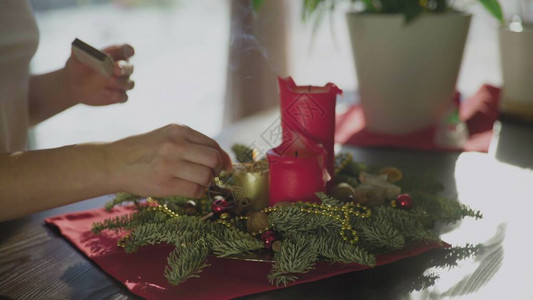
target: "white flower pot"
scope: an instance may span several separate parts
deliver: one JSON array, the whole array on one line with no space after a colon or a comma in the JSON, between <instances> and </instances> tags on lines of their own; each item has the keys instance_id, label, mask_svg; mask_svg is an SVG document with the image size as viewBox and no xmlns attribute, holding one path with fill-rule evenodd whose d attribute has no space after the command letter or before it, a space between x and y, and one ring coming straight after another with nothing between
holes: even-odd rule
<instances>
[{"instance_id":1,"label":"white flower pot","mask_svg":"<svg viewBox=\"0 0 533 300\"><path fill-rule=\"evenodd\" d=\"M512 31L506 28L500 31L500 47L503 82L504 83L502 100L500 104L502 112L519 117L521 116L527 119L533 119L533 25L525 26L522 31Z\"/></svg>"},{"instance_id":2,"label":"white flower pot","mask_svg":"<svg viewBox=\"0 0 533 300\"><path fill-rule=\"evenodd\" d=\"M471 18L470 15L455 13L423 15L407 25L402 15L368 14L348 13L347 18L352 44L362 106L367 127L371 131L396 135L408 133L436 124L440 115L444 112L454 92Z\"/></svg>"}]
</instances>

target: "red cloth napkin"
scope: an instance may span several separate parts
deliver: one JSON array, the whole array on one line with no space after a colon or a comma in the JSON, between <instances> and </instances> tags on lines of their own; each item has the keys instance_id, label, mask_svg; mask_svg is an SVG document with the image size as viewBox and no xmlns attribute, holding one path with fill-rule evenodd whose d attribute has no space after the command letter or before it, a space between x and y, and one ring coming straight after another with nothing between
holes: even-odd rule
<instances>
[{"instance_id":1,"label":"red cloth napkin","mask_svg":"<svg viewBox=\"0 0 533 300\"><path fill-rule=\"evenodd\" d=\"M268 283L267 275L272 267L270 262L254 262L210 257L208 261L210 266L200 273L201 278L192 278L178 286L173 286L169 284L163 274L167 261L167 256L172 250L171 246L165 245L145 247L132 254L128 254L115 244L121 235L110 231L105 231L98 235L93 234L90 229L93 222L133 212L133 207L119 207L108 213L103 209L98 209L61 215L46 219L46 223L56 226L64 237L74 244L77 248L96 263L106 272L124 284L131 292L148 299L227 299L271 290L279 288ZM356 264L345 265L319 262L314 270L307 274L303 274L298 281L292 284L299 284L318 280L349 272L364 270L369 267ZM377 265L387 264L405 258L417 255L434 248L438 248L439 244L416 244L397 252L378 256Z\"/></svg>"},{"instance_id":2,"label":"red cloth napkin","mask_svg":"<svg viewBox=\"0 0 533 300\"><path fill-rule=\"evenodd\" d=\"M398 136L382 134L369 131L365 128L365 124L362 110L359 105L355 105L343 114L337 117L336 132L335 141L342 144L365 147L388 147L435 151L472 151L487 152L492 135L492 126L499 116L498 104L500 99L501 89L490 85L483 85L474 96L460 104L460 117L467 125L469 132L469 138L463 148L450 148L439 146L434 142L435 138L436 128L434 127L423 129L406 135ZM457 92L456 97L460 97Z\"/></svg>"}]
</instances>

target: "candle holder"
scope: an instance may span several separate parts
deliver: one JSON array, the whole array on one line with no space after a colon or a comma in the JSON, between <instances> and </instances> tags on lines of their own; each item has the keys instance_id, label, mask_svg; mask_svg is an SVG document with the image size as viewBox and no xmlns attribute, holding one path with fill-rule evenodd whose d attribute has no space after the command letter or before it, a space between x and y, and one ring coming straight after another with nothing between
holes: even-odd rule
<instances>
[{"instance_id":1,"label":"candle holder","mask_svg":"<svg viewBox=\"0 0 533 300\"><path fill-rule=\"evenodd\" d=\"M267 162L263 160L250 163L246 163L234 164L231 172L225 173L215 179L215 183L217 187L225 190L234 200L236 204L235 213L241 215L251 211L257 211L269 206L269 172Z\"/></svg>"}]
</instances>

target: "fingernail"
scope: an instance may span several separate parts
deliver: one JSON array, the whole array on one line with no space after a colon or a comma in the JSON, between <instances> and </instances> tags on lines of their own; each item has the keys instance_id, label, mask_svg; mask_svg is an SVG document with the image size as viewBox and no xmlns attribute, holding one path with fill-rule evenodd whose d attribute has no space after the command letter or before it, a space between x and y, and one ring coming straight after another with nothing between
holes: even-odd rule
<instances>
[{"instance_id":1,"label":"fingernail","mask_svg":"<svg viewBox=\"0 0 533 300\"><path fill-rule=\"evenodd\" d=\"M130 45L125 45L124 49L124 53L126 57L130 57L134 55L134 51L133 47L129 46Z\"/></svg>"}]
</instances>

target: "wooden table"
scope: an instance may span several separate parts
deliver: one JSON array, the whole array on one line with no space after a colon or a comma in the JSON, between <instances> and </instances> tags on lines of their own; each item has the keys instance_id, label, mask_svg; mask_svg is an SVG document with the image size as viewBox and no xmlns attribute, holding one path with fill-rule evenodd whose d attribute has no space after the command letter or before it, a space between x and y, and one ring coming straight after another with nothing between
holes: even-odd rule
<instances>
[{"instance_id":1,"label":"wooden table","mask_svg":"<svg viewBox=\"0 0 533 300\"><path fill-rule=\"evenodd\" d=\"M533 127L503 121L494 138L489 154L471 153L433 153L387 149L367 149L347 147L341 150L352 152L357 160L371 164L394 165L409 173L432 174L445 185L444 196L458 195L462 202L483 212L484 218L478 221L467 219L459 224L442 228L444 240L455 245L485 243L484 252L476 258L464 261L457 268L447 269L427 270L428 261L440 254L433 252L370 270L348 274L280 290L246 297L250 299L345 298L397 298L410 295L415 298L439 297L444 295L464 295L478 299L519 299L533 297L533 257L530 253L533 246L533 172L526 168L533 168ZM0 295L15 299L113 299L136 298L117 281L107 275L80 253L54 230L44 225L43 220L47 217L65 213L100 207L112 197L106 196L46 211L12 221L1 223L0 236ZM227 129L217 139L227 149L234 141L264 147L273 140L264 139L267 129L275 128L277 116L276 111L270 111L245 120ZM410 292L411 287L422 284L421 275L426 271L436 273L442 278L434 285L418 291Z\"/></svg>"}]
</instances>

